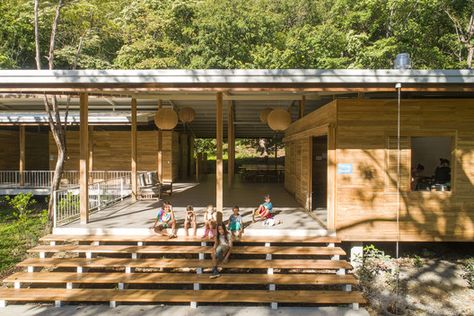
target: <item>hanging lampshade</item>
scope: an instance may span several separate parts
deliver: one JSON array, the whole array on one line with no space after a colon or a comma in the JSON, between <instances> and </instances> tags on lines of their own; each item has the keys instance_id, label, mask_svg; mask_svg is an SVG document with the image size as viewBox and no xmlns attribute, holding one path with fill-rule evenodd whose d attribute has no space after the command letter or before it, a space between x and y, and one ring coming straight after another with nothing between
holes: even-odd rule
<instances>
[{"instance_id":1,"label":"hanging lampshade","mask_svg":"<svg viewBox=\"0 0 474 316\"><path fill-rule=\"evenodd\" d=\"M287 129L290 125L292 122L290 113L287 110L279 108L281 109L276 109L272 111L268 114L267 121L268 124L271 129L277 131L283 131Z\"/></svg>"},{"instance_id":2,"label":"hanging lampshade","mask_svg":"<svg viewBox=\"0 0 474 316\"><path fill-rule=\"evenodd\" d=\"M189 123L193 121L195 117L195 112L193 108L189 107L185 107L179 110L179 120L184 123Z\"/></svg>"},{"instance_id":3,"label":"hanging lampshade","mask_svg":"<svg viewBox=\"0 0 474 316\"><path fill-rule=\"evenodd\" d=\"M267 120L268 116L273 109L271 108L266 108L261 111L260 110L259 117L261 122L265 124L267 123Z\"/></svg>"},{"instance_id":4,"label":"hanging lampshade","mask_svg":"<svg viewBox=\"0 0 474 316\"><path fill-rule=\"evenodd\" d=\"M156 112L155 116L155 120L154 120L157 127L163 130L170 130L174 128L177 125L178 121L178 116L176 112L173 109L169 108L161 108Z\"/></svg>"}]
</instances>

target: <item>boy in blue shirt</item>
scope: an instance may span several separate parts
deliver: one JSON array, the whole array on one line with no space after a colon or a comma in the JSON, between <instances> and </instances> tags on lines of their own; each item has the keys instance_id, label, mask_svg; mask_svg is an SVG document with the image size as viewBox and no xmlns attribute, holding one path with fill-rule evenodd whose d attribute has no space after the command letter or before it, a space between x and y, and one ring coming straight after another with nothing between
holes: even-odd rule
<instances>
[{"instance_id":1,"label":"boy in blue shirt","mask_svg":"<svg viewBox=\"0 0 474 316\"><path fill-rule=\"evenodd\" d=\"M237 239L238 240L242 237L243 229L243 221L242 217L239 213L239 207L234 205L233 209L233 213L229 218L228 225L228 229L233 237Z\"/></svg>"},{"instance_id":2,"label":"boy in blue shirt","mask_svg":"<svg viewBox=\"0 0 474 316\"><path fill-rule=\"evenodd\" d=\"M267 193L264 197L264 203L261 204L258 208L253 211L252 218L253 222L256 222L256 217L259 217L259 220L265 220L269 219L273 217L272 212L273 207L271 201L270 195Z\"/></svg>"}]
</instances>

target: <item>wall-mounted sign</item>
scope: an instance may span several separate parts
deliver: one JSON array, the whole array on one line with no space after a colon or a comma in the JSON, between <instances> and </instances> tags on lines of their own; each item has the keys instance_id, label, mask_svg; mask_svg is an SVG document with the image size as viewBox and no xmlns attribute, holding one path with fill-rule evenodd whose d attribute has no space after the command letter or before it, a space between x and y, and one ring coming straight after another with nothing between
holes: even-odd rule
<instances>
[{"instance_id":1,"label":"wall-mounted sign","mask_svg":"<svg viewBox=\"0 0 474 316\"><path fill-rule=\"evenodd\" d=\"M352 174L352 164L346 163L341 163L337 164L337 174Z\"/></svg>"}]
</instances>

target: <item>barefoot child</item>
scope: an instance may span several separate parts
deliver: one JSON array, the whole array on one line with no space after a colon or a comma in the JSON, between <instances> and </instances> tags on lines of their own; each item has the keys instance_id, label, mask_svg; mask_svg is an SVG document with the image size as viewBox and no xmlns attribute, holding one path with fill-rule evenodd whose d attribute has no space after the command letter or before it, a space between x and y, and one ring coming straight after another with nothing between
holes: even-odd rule
<instances>
[{"instance_id":1,"label":"barefoot child","mask_svg":"<svg viewBox=\"0 0 474 316\"><path fill-rule=\"evenodd\" d=\"M176 222L173 210L171 205L168 201L164 201L162 208L158 212L153 228L156 233L159 233L170 238L176 238ZM166 229L171 227L172 231L172 234L167 234Z\"/></svg>"},{"instance_id":2,"label":"barefoot child","mask_svg":"<svg viewBox=\"0 0 474 316\"><path fill-rule=\"evenodd\" d=\"M184 224L185 234L187 237L188 235L188 230L191 226L193 229L193 236L196 236L197 226L196 219L196 215L192 206L190 205L188 205L186 209L186 215Z\"/></svg>"},{"instance_id":3,"label":"barefoot child","mask_svg":"<svg viewBox=\"0 0 474 316\"><path fill-rule=\"evenodd\" d=\"M256 217L259 217L259 220L265 220L269 219L273 217L272 212L273 207L271 202L270 195L266 194L264 197L264 203L261 204L258 208L253 211L252 218L253 222L256 222Z\"/></svg>"},{"instance_id":4,"label":"barefoot child","mask_svg":"<svg viewBox=\"0 0 474 316\"><path fill-rule=\"evenodd\" d=\"M216 226L217 220L217 214L215 209L212 205L208 205L205 212L204 217L204 234L201 238L214 238L215 232L214 230Z\"/></svg>"},{"instance_id":5,"label":"barefoot child","mask_svg":"<svg viewBox=\"0 0 474 316\"><path fill-rule=\"evenodd\" d=\"M210 278L216 278L220 276L217 265L220 260L224 264L228 262L231 252L232 244L232 240L226 230L225 225L221 223L217 225L217 230L216 235L214 239L214 246L211 254L213 263L212 276L211 274Z\"/></svg>"},{"instance_id":6,"label":"barefoot child","mask_svg":"<svg viewBox=\"0 0 474 316\"><path fill-rule=\"evenodd\" d=\"M229 230L232 237L238 240L242 237L243 229L244 229L242 217L239 213L239 207L234 205L233 210L233 214L229 216L228 226L228 230Z\"/></svg>"}]
</instances>

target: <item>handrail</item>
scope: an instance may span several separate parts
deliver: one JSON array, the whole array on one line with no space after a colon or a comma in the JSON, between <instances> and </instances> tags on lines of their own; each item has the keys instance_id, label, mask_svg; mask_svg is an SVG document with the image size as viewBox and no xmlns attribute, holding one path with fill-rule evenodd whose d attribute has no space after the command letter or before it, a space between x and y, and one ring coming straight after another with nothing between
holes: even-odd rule
<instances>
[{"instance_id":1,"label":"handrail","mask_svg":"<svg viewBox=\"0 0 474 316\"><path fill-rule=\"evenodd\" d=\"M34 188L36 189L43 188L50 189L54 173L54 171L50 170L27 170L22 172L18 170L0 170L0 187L17 188ZM89 183L95 183L100 181L122 177L130 177L131 173L130 171L113 170L109 171L89 171ZM60 182L60 188L69 188L79 184L79 171L75 170L65 170L62 174Z\"/></svg>"},{"instance_id":2,"label":"handrail","mask_svg":"<svg viewBox=\"0 0 474 316\"><path fill-rule=\"evenodd\" d=\"M131 184L130 177L120 177L117 178L99 181L92 183L88 186L89 198L88 212L92 213L98 211L117 202L122 200L131 194ZM69 188L57 190L54 192L53 199L54 216L53 217L53 226L56 227L68 224L80 218L80 190L79 186L74 186Z\"/></svg>"}]
</instances>

